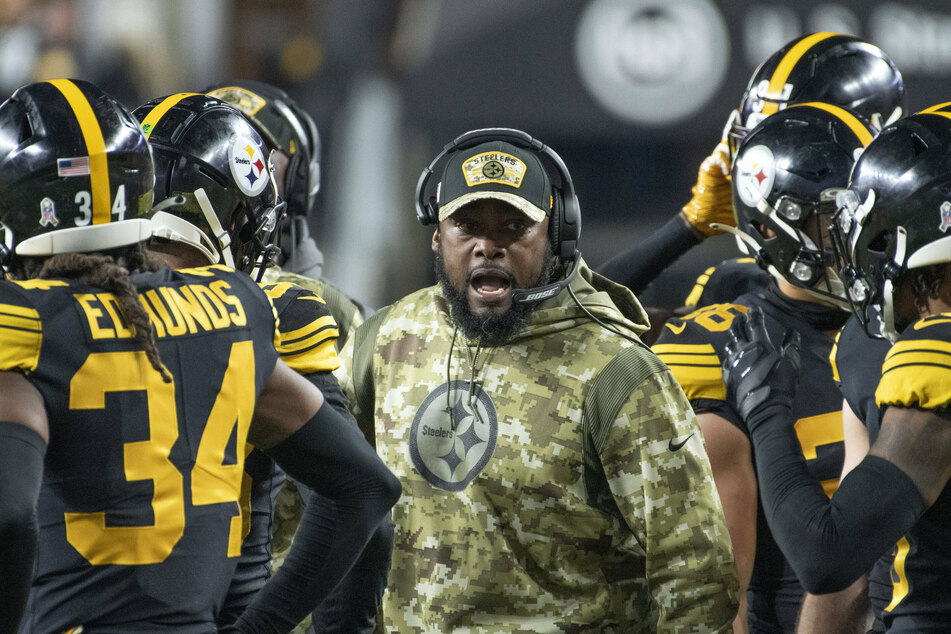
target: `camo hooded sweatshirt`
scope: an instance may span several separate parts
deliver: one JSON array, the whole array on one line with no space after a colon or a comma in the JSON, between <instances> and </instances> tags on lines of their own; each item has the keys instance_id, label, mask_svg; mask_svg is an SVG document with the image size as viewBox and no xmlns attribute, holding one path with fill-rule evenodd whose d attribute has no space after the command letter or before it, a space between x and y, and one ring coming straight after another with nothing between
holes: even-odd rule
<instances>
[{"instance_id":1,"label":"camo hooded sweatshirt","mask_svg":"<svg viewBox=\"0 0 951 634\"><path fill-rule=\"evenodd\" d=\"M730 540L698 424L682 391L666 367L646 347L619 336L590 319L565 291L538 305L528 325L505 345L481 348L456 330L438 285L415 292L389 307L373 343L373 425L378 454L402 482L403 495L392 511L396 529L392 566L383 605L384 631L402 634L409 632L714 632L729 631L737 608L737 581ZM647 316L631 292L582 266L571 287L582 304L603 322L633 337L648 330ZM342 349L338 380L353 404L358 402L353 383L353 336ZM354 405L356 417L364 426L370 419Z\"/></svg>"}]
</instances>

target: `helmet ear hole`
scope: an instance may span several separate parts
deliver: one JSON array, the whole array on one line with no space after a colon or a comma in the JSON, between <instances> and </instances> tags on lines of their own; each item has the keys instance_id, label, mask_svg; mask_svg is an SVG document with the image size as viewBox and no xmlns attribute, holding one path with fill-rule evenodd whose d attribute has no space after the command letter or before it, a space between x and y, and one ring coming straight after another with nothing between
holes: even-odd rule
<instances>
[{"instance_id":1,"label":"helmet ear hole","mask_svg":"<svg viewBox=\"0 0 951 634\"><path fill-rule=\"evenodd\" d=\"M27 116L22 118L18 138L18 145L25 143L33 136L33 128L29 117Z\"/></svg>"}]
</instances>

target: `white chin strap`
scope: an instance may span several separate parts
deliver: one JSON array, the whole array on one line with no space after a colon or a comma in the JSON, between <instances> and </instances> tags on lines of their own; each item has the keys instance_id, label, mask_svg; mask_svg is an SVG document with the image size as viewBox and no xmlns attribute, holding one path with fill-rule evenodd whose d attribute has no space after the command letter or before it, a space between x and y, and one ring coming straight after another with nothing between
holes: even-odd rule
<instances>
[{"instance_id":1,"label":"white chin strap","mask_svg":"<svg viewBox=\"0 0 951 634\"><path fill-rule=\"evenodd\" d=\"M894 343L898 335L895 325L894 286L891 279L886 279L883 286L882 334L890 341ZM896 237L896 250L893 260L895 264L901 267L904 260L907 247L907 233L903 226L898 226Z\"/></svg>"},{"instance_id":2,"label":"white chin strap","mask_svg":"<svg viewBox=\"0 0 951 634\"><path fill-rule=\"evenodd\" d=\"M199 188L193 192L204 217L215 237L217 244L202 231L187 221L162 209L185 203L183 197L168 198L157 205L151 218L153 225L153 235L168 240L187 244L195 248L203 254L211 264L217 264L222 258L227 266L234 268L234 261L230 246L231 241L230 236L223 228L203 188Z\"/></svg>"},{"instance_id":3,"label":"white chin strap","mask_svg":"<svg viewBox=\"0 0 951 634\"><path fill-rule=\"evenodd\" d=\"M750 236L735 227L719 223L710 223L709 227L734 235L737 241L738 246L741 251L748 255L755 255L760 249L759 244Z\"/></svg>"}]
</instances>

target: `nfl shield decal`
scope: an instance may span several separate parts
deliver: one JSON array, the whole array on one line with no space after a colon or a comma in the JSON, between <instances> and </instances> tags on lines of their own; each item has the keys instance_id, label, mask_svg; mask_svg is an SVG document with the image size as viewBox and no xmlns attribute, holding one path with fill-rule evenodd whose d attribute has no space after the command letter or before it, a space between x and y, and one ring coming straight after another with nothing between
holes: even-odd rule
<instances>
[{"instance_id":1,"label":"nfl shield decal","mask_svg":"<svg viewBox=\"0 0 951 634\"><path fill-rule=\"evenodd\" d=\"M40 226L51 226L55 227L59 224L59 220L56 215L54 200L48 197L44 197L40 203L40 208L41 216L39 222Z\"/></svg>"},{"instance_id":2,"label":"nfl shield decal","mask_svg":"<svg viewBox=\"0 0 951 634\"><path fill-rule=\"evenodd\" d=\"M229 149L229 161L232 174L237 185L244 194L251 196L255 196L261 193L269 181L268 160L263 149L248 137L239 136L234 138Z\"/></svg>"},{"instance_id":3,"label":"nfl shield decal","mask_svg":"<svg viewBox=\"0 0 951 634\"><path fill-rule=\"evenodd\" d=\"M487 393L476 384L471 394L469 381L455 380L437 387L426 397L415 416L410 433L410 455L413 466L432 485L448 491L461 491L481 473L494 452L498 430L498 421L495 407Z\"/></svg>"}]
</instances>

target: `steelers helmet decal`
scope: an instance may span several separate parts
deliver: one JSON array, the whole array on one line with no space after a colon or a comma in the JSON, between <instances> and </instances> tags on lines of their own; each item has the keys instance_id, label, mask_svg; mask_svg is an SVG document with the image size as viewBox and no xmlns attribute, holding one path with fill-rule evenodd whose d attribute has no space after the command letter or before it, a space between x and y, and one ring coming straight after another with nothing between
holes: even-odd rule
<instances>
[{"instance_id":1,"label":"steelers helmet decal","mask_svg":"<svg viewBox=\"0 0 951 634\"><path fill-rule=\"evenodd\" d=\"M239 189L246 195L255 196L261 193L269 181L268 161L263 147L247 136L236 136L232 139L229 149L229 163L232 175Z\"/></svg>"},{"instance_id":2,"label":"steelers helmet decal","mask_svg":"<svg viewBox=\"0 0 951 634\"><path fill-rule=\"evenodd\" d=\"M756 145L748 149L737 163L736 170L736 191L743 202L751 207L755 207L771 193L775 179L775 160L772 152L766 145Z\"/></svg>"}]
</instances>

